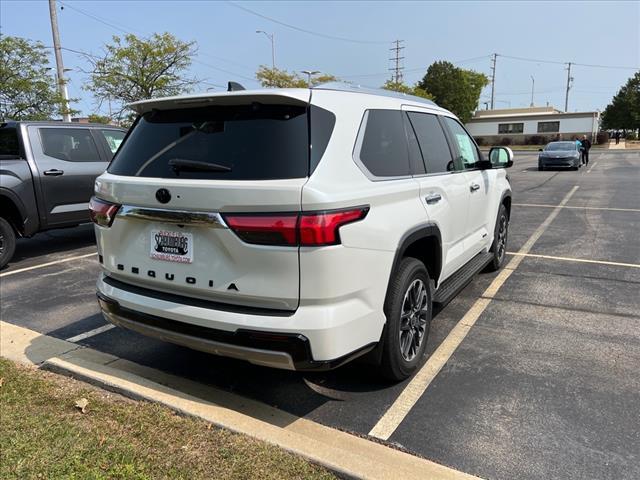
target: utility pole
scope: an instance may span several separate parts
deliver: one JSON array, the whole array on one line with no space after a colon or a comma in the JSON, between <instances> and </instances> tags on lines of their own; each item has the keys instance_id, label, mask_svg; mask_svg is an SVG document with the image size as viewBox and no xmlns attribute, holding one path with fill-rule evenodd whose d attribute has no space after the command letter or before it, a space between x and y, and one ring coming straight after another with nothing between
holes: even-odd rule
<instances>
[{"instance_id":1,"label":"utility pole","mask_svg":"<svg viewBox=\"0 0 640 480\"><path fill-rule=\"evenodd\" d=\"M64 68L61 50L57 18L56 4L56 0L49 0L49 7L54 49L57 69L57 77L58 89L63 99L63 121L67 122L71 122L71 117L68 112L69 104L69 100L66 85L66 81L64 77Z\"/></svg>"},{"instance_id":2,"label":"utility pole","mask_svg":"<svg viewBox=\"0 0 640 480\"><path fill-rule=\"evenodd\" d=\"M498 54L495 52L492 56L492 60L491 71L492 71L491 78L491 107L492 111L494 109L495 87L495 77L496 63Z\"/></svg>"},{"instance_id":3,"label":"utility pole","mask_svg":"<svg viewBox=\"0 0 640 480\"><path fill-rule=\"evenodd\" d=\"M530 107L534 107L534 94L535 80L533 76L531 76L532 82L531 100L531 102Z\"/></svg>"},{"instance_id":4,"label":"utility pole","mask_svg":"<svg viewBox=\"0 0 640 480\"><path fill-rule=\"evenodd\" d=\"M571 77L571 67L572 63L568 61L567 76L566 92L565 101L565 112L568 112L569 90L570 91L572 80L573 82L573 77Z\"/></svg>"},{"instance_id":5,"label":"utility pole","mask_svg":"<svg viewBox=\"0 0 640 480\"><path fill-rule=\"evenodd\" d=\"M393 72L391 78L392 83L396 83L398 84L403 82L403 72L404 66L401 60L404 60L405 56L401 56L401 52L405 47L401 45L404 41L402 40L396 40L393 42L395 46L389 50L396 53L389 60L393 62L394 66L388 69Z\"/></svg>"}]
</instances>

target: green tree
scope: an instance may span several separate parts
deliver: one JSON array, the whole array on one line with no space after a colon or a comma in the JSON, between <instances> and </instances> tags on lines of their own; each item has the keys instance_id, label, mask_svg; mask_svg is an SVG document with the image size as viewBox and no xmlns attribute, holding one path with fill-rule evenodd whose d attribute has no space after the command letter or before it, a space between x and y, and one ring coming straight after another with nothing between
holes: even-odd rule
<instances>
[{"instance_id":1,"label":"green tree","mask_svg":"<svg viewBox=\"0 0 640 480\"><path fill-rule=\"evenodd\" d=\"M256 77L263 87L268 88L308 88L307 79L302 77L295 72L291 73L286 70L276 68L272 68L261 65L256 73ZM328 74L319 74L311 77L311 83L313 86L337 80L335 76Z\"/></svg>"},{"instance_id":2,"label":"green tree","mask_svg":"<svg viewBox=\"0 0 640 480\"><path fill-rule=\"evenodd\" d=\"M433 96L425 90L416 85L412 87L405 84L401 82L396 82L389 79L382 87L383 89L395 91L428 99L433 99Z\"/></svg>"},{"instance_id":3,"label":"green tree","mask_svg":"<svg viewBox=\"0 0 640 480\"><path fill-rule=\"evenodd\" d=\"M602 127L605 129L628 129L633 130L640 129L640 72L636 72L618 92L604 111L602 117Z\"/></svg>"},{"instance_id":4,"label":"green tree","mask_svg":"<svg viewBox=\"0 0 640 480\"><path fill-rule=\"evenodd\" d=\"M91 114L89 115L88 116L88 121L92 123L109 124L113 123L110 117L97 114Z\"/></svg>"},{"instance_id":5,"label":"green tree","mask_svg":"<svg viewBox=\"0 0 640 480\"><path fill-rule=\"evenodd\" d=\"M188 76L187 71L197 50L195 42L183 42L167 32L160 34L155 33L150 37L142 39L130 33L123 37L113 36L111 43L104 46L104 55L100 58L94 58L90 60L93 64L89 83L85 88L94 94L99 107L107 99L116 103L116 117L121 118L128 103L155 97L177 95L188 91L199 81Z\"/></svg>"},{"instance_id":6,"label":"green tree","mask_svg":"<svg viewBox=\"0 0 640 480\"><path fill-rule=\"evenodd\" d=\"M18 120L46 120L63 113L64 107L63 99L57 88L55 78L49 65L47 52L45 47L42 43L23 38L10 36L0 36L0 117ZM79 112L68 108L68 113L74 114Z\"/></svg>"},{"instance_id":7,"label":"green tree","mask_svg":"<svg viewBox=\"0 0 640 480\"><path fill-rule=\"evenodd\" d=\"M446 61L438 61L430 65L424 77L417 85L432 95L435 102L440 106L449 110L458 116L463 123L469 122L473 112L477 107L481 91L489 82L487 75L470 70L461 69Z\"/></svg>"}]
</instances>

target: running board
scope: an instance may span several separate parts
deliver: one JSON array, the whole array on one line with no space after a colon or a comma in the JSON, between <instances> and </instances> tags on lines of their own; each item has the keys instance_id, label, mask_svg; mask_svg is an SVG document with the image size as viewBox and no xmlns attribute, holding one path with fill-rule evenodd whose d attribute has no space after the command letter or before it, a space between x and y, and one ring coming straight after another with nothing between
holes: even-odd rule
<instances>
[{"instance_id":1,"label":"running board","mask_svg":"<svg viewBox=\"0 0 640 480\"><path fill-rule=\"evenodd\" d=\"M434 296L433 303L446 304L466 286L472 279L474 275L486 267L491 261L493 257L493 253L489 252L485 252L477 255L441 284L436 291Z\"/></svg>"}]
</instances>

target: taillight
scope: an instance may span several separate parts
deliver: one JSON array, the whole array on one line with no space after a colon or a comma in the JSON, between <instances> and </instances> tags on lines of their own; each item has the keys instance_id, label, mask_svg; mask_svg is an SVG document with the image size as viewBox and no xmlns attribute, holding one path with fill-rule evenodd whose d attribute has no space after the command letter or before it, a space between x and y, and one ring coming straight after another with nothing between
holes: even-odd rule
<instances>
[{"instance_id":1,"label":"taillight","mask_svg":"<svg viewBox=\"0 0 640 480\"><path fill-rule=\"evenodd\" d=\"M89 212L91 220L98 225L104 227L110 227L114 220L116 214L120 207L120 205L105 201L93 196L89 203Z\"/></svg>"},{"instance_id":2,"label":"taillight","mask_svg":"<svg viewBox=\"0 0 640 480\"><path fill-rule=\"evenodd\" d=\"M248 243L266 245L279 245L288 246L297 245L297 230L296 230L298 214L262 215L250 214L252 215L235 214L233 215L225 215L224 219L228 226L244 241Z\"/></svg>"},{"instance_id":3,"label":"taillight","mask_svg":"<svg viewBox=\"0 0 640 480\"><path fill-rule=\"evenodd\" d=\"M313 246L334 245L340 243L339 228L344 225L363 219L366 215L368 211L368 207L359 208L344 210L315 213L305 213L301 214L299 223L300 243L301 246Z\"/></svg>"},{"instance_id":4,"label":"taillight","mask_svg":"<svg viewBox=\"0 0 640 480\"><path fill-rule=\"evenodd\" d=\"M320 246L340 244L339 227L363 219L368 211L369 207L358 207L358 208L319 212L274 214L230 214L224 215L224 220L240 239L252 244L290 246Z\"/></svg>"}]
</instances>

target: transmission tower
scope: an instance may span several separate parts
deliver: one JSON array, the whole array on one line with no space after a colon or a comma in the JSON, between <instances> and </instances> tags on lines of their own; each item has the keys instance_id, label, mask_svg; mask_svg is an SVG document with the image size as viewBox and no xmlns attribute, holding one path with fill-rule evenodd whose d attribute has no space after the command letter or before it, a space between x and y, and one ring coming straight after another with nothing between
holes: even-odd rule
<instances>
[{"instance_id":1,"label":"transmission tower","mask_svg":"<svg viewBox=\"0 0 640 480\"><path fill-rule=\"evenodd\" d=\"M390 60L393 66L388 69L392 72L391 81L394 83L403 83L403 77L404 63L403 61L405 57L400 55L402 51L405 47L401 44L405 41L403 40L396 40L393 42L394 46L390 50L392 53Z\"/></svg>"}]
</instances>

